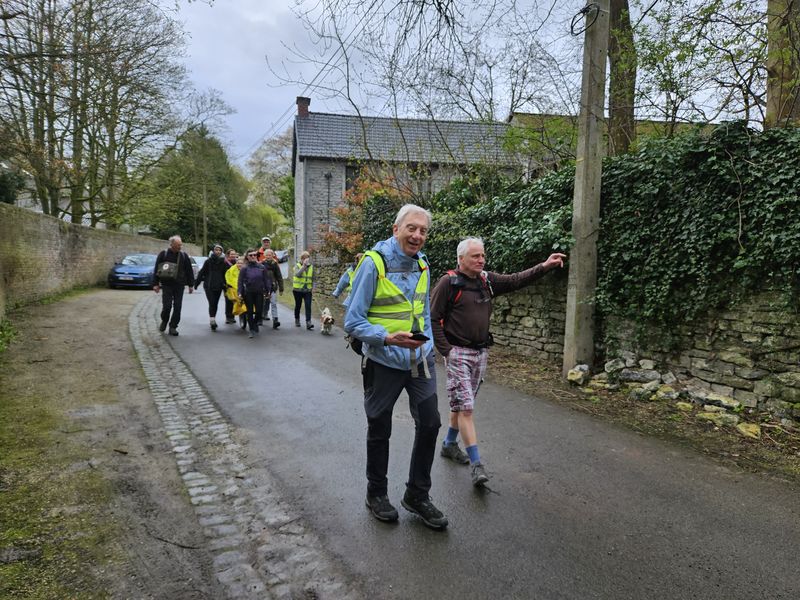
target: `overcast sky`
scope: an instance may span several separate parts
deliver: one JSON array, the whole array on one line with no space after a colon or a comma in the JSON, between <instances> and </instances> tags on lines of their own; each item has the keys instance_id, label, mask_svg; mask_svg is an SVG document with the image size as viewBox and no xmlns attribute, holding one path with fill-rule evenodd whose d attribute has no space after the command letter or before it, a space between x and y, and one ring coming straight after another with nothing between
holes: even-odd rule
<instances>
[{"instance_id":1,"label":"overcast sky","mask_svg":"<svg viewBox=\"0 0 800 600\"><path fill-rule=\"evenodd\" d=\"M186 61L196 88L201 91L213 87L221 92L225 101L238 112L226 118L229 130L223 134L233 161L242 165L268 132L280 133L290 127L296 110L295 99L303 90L301 86L284 84L268 69L265 56L269 56L272 64L292 57L281 43L309 46L309 35L287 6L289 0L216 0L212 6L203 2L181 3L178 18L184 24L188 44ZM312 110L327 110L321 98L312 98ZM310 71L309 80L316 73Z\"/></svg>"}]
</instances>

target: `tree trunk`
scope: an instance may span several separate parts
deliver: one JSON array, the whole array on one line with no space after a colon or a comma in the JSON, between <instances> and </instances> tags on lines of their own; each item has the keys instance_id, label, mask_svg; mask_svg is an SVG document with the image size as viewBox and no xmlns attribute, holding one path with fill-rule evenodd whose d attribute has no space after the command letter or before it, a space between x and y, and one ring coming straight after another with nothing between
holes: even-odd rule
<instances>
[{"instance_id":1,"label":"tree trunk","mask_svg":"<svg viewBox=\"0 0 800 600\"><path fill-rule=\"evenodd\" d=\"M610 0L609 60L610 65L608 142L608 155L612 156L626 153L636 138L634 109L637 68L637 58L630 18L629 5L628 0Z\"/></svg>"},{"instance_id":2,"label":"tree trunk","mask_svg":"<svg viewBox=\"0 0 800 600\"><path fill-rule=\"evenodd\" d=\"M768 0L767 7L768 49L766 68L767 76L765 127L781 127L800 124L800 42L798 38L800 31L800 0Z\"/></svg>"}]
</instances>

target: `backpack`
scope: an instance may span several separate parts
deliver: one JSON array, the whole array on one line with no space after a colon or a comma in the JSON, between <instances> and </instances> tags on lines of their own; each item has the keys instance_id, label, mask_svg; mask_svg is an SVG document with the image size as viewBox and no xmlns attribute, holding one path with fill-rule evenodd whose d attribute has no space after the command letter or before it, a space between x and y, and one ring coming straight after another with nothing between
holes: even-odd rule
<instances>
[{"instance_id":1,"label":"backpack","mask_svg":"<svg viewBox=\"0 0 800 600\"><path fill-rule=\"evenodd\" d=\"M459 274L456 270L448 270L447 273L449 277L450 291L446 311L447 315L460 299L467 284L463 276ZM486 293L487 301L492 299L494 295L491 283L488 279L486 271L481 271L480 275L481 287L481 291Z\"/></svg>"},{"instance_id":2,"label":"backpack","mask_svg":"<svg viewBox=\"0 0 800 600\"><path fill-rule=\"evenodd\" d=\"M455 270L448 270L447 274L449 277L450 293L446 307L444 316L439 321L444 332L444 327L445 321L454 307L460 299L467 284L463 276ZM493 289L487 275L486 271L481 271L480 278L481 287L479 288L485 301L490 301L494 296ZM475 345L476 348L485 348L494 344L494 340L490 331L489 336L487 341Z\"/></svg>"}]
</instances>

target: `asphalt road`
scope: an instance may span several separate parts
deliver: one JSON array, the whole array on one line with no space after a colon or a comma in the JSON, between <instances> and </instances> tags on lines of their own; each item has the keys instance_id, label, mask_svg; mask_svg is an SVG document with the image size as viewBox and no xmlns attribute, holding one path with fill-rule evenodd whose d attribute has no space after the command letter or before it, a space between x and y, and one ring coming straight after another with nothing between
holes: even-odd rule
<instances>
[{"instance_id":1,"label":"asphalt road","mask_svg":"<svg viewBox=\"0 0 800 600\"><path fill-rule=\"evenodd\" d=\"M396 406L390 465L390 497L400 511L400 522L389 525L375 521L365 507L365 426L358 357L346 348L339 328L329 337L293 325L293 316L283 306L280 331L267 330L252 341L234 324L210 332L203 293L185 297L180 336L169 341L245 439L249 462L255 473L266 468L283 486L282 494L299 508L329 550L371 598L690 599L800 599L798 490L780 481L731 470L683 448L646 437L536 398L535 388L527 396L490 383L481 388L476 415L481 453L492 479L486 491L471 488L468 468L437 457L434 464L432 498L448 517L451 525L444 533L430 530L400 506L413 436L413 424L404 394ZM440 413L446 423L447 407L442 370L438 371Z\"/></svg>"}]
</instances>

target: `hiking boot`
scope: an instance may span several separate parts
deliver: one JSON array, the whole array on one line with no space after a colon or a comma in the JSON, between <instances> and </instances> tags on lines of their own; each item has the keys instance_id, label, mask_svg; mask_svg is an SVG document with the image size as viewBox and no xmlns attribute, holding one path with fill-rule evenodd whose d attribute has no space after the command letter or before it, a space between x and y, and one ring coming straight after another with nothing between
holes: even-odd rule
<instances>
[{"instance_id":1,"label":"hiking boot","mask_svg":"<svg viewBox=\"0 0 800 600\"><path fill-rule=\"evenodd\" d=\"M217 323L216 323L215 319L211 319L210 323L210 327L212 331L216 331L217 327Z\"/></svg>"},{"instance_id":2,"label":"hiking boot","mask_svg":"<svg viewBox=\"0 0 800 600\"><path fill-rule=\"evenodd\" d=\"M274 318L272 328L275 330L279 329L280 325L280 323L278 319L276 318Z\"/></svg>"},{"instance_id":3,"label":"hiking boot","mask_svg":"<svg viewBox=\"0 0 800 600\"><path fill-rule=\"evenodd\" d=\"M471 468L471 472L472 484L476 487L483 487L489 480L489 478L485 471L484 466L479 462L474 464Z\"/></svg>"},{"instance_id":4,"label":"hiking boot","mask_svg":"<svg viewBox=\"0 0 800 600\"><path fill-rule=\"evenodd\" d=\"M161 322L158 329L159 329L160 332L164 332L167 328L167 321L161 321Z\"/></svg>"},{"instance_id":5,"label":"hiking boot","mask_svg":"<svg viewBox=\"0 0 800 600\"><path fill-rule=\"evenodd\" d=\"M367 495L366 497L365 504L370 510L373 516L380 521L389 522L397 521L398 517L398 513L394 506L390 502L387 496L371 496Z\"/></svg>"},{"instance_id":6,"label":"hiking boot","mask_svg":"<svg viewBox=\"0 0 800 600\"><path fill-rule=\"evenodd\" d=\"M306 329L309 330L313 330L314 328L314 324L310 322L307 322L306 325Z\"/></svg>"},{"instance_id":7,"label":"hiking boot","mask_svg":"<svg viewBox=\"0 0 800 600\"><path fill-rule=\"evenodd\" d=\"M225 324L235 324L236 321L235 318L231 317L230 318L226 318Z\"/></svg>"},{"instance_id":8,"label":"hiking boot","mask_svg":"<svg viewBox=\"0 0 800 600\"><path fill-rule=\"evenodd\" d=\"M178 336L179 334L176 327L170 327L169 330L169 335L174 336Z\"/></svg>"},{"instance_id":9,"label":"hiking boot","mask_svg":"<svg viewBox=\"0 0 800 600\"><path fill-rule=\"evenodd\" d=\"M300 328L301 324L299 319L295 319L295 326Z\"/></svg>"},{"instance_id":10,"label":"hiking boot","mask_svg":"<svg viewBox=\"0 0 800 600\"><path fill-rule=\"evenodd\" d=\"M440 454L441 456L452 460L460 464L469 464L469 457L459 446L457 442L450 444L443 444Z\"/></svg>"},{"instance_id":11,"label":"hiking boot","mask_svg":"<svg viewBox=\"0 0 800 600\"><path fill-rule=\"evenodd\" d=\"M401 502L405 509L421 517L425 525L433 529L440 530L446 528L448 524L448 520L439 509L435 507L427 495L418 498L412 497L407 490Z\"/></svg>"}]
</instances>

